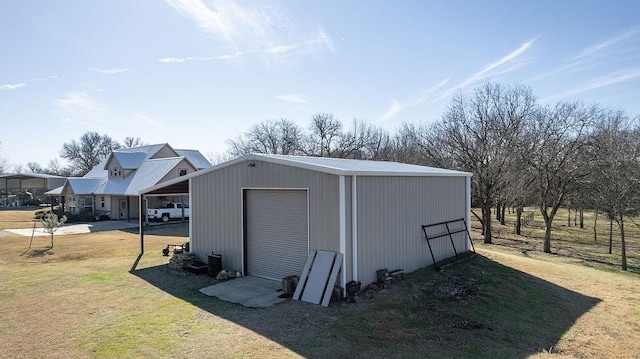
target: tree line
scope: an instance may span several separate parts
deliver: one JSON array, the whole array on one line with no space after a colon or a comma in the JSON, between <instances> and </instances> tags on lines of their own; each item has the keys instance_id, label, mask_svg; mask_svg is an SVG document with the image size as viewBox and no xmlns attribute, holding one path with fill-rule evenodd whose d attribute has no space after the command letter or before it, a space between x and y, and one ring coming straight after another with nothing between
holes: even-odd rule
<instances>
[{"instance_id":1,"label":"tree line","mask_svg":"<svg viewBox=\"0 0 640 359\"><path fill-rule=\"evenodd\" d=\"M115 140L106 134L102 135L96 132L89 131L83 134L77 141L75 140L65 143L60 151L60 157L67 160L69 164L65 164L58 159L52 159L47 163L46 167L37 162L29 162L25 164L16 164L11 168L13 173L27 173L57 175L66 177L77 176L83 176L107 157L116 149L136 147L144 145L140 137L127 137L121 142ZM8 162L5 158L0 158L0 174L6 173L10 170Z\"/></svg>"}]
</instances>

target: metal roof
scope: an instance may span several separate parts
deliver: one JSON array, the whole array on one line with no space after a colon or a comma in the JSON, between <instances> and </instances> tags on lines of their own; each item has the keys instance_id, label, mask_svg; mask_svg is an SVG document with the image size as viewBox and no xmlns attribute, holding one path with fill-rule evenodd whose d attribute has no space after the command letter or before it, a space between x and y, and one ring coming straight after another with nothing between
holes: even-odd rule
<instances>
[{"instance_id":1,"label":"metal roof","mask_svg":"<svg viewBox=\"0 0 640 359\"><path fill-rule=\"evenodd\" d=\"M62 176L44 174L30 173L15 173L13 174L0 174L0 178L9 179L28 179L32 178L51 179L62 179L67 178Z\"/></svg>"},{"instance_id":2,"label":"metal roof","mask_svg":"<svg viewBox=\"0 0 640 359\"><path fill-rule=\"evenodd\" d=\"M75 194L87 194L100 193L100 192L104 186L104 183L108 180L105 178L88 178L80 177L78 178L68 178L67 183L71 188Z\"/></svg>"},{"instance_id":3,"label":"metal roof","mask_svg":"<svg viewBox=\"0 0 640 359\"><path fill-rule=\"evenodd\" d=\"M198 170L208 168L212 166L210 162L197 150L179 149L174 150L181 156L185 156Z\"/></svg>"},{"instance_id":4,"label":"metal roof","mask_svg":"<svg viewBox=\"0 0 640 359\"><path fill-rule=\"evenodd\" d=\"M103 195L127 195L134 196L144 189L157 184L161 180L182 161L188 159L182 157L175 157L155 159L150 159L143 162L139 168L124 178L113 178L109 179L108 176L101 178L76 177L68 178L65 186L54 189L45 194L58 195L62 194L64 187L68 185L75 195L86 195L90 194Z\"/></svg>"},{"instance_id":5,"label":"metal roof","mask_svg":"<svg viewBox=\"0 0 640 359\"><path fill-rule=\"evenodd\" d=\"M432 167L415 165L396 162L333 158L284 155L258 154L245 155L247 161L252 159L287 165L340 175L358 175L381 176L471 176L470 173Z\"/></svg>"},{"instance_id":6,"label":"metal roof","mask_svg":"<svg viewBox=\"0 0 640 359\"><path fill-rule=\"evenodd\" d=\"M113 154L114 157L118 162L122 169L137 169L147 158L147 153L143 152L120 152L114 151Z\"/></svg>"},{"instance_id":7,"label":"metal roof","mask_svg":"<svg viewBox=\"0 0 640 359\"><path fill-rule=\"evenodd\" d=\"M98 165L91 169L88 173L83 176L83 178L103 178L108 176L108 172L105 168L108 161L110 157L108 157L100 162Z\"/></svg>"},{"instance_id":8,"label":"metal roof","mask_svg":"<svg viewBox=\"0 0 640 359\"><path fill-rule=\"evenodd\" d=\"M147 160L135 171L123 179L113 179L107 182L103 194L114 195L137 195L144 189L157 184L166 174L178 165L185 157L172 157L170 158L164 158Z\"/></svg>"},{"instance_id":9,"label":"metal roof","mask_svg":"<svg viewBox=\"0 0 640 359\"><path fill-rule=\"evenodd\" d=\"M141 152L146 154L148 159L152 157L159 151L164 147L167 146L172 147L165 143L163 144L157 144L126 148L121 148L117 150L113 151L114 152L128 153L137 152Z\"/></svg>"},{"instance_id":10,"label":"metal roof","mask_svg":"<svg viewBox=\"0 0 640 359\"><path fill-rule=\"evenodd\" d=\"M179 185L191 178L196 177L243 162L261 161L296 167L321 172L337 175L362 176L406 176L429 177L471 177L472 173L425 166L414 165L395 162L316 157L262 154L249 154L237 158L188 175L163 182L140 192L140 194L155 193L165 187Z\"/></svg>"}]
</instances>

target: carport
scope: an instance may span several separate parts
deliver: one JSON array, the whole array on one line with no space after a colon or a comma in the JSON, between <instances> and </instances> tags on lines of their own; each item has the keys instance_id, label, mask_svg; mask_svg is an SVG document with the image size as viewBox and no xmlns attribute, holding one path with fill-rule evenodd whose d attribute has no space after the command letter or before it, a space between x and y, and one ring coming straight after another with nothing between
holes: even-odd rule
<instances>
[{"instance_id":1,"label":"carport","mask_svg":"<svg viewBox=\"0 0 640 359\"><path fill-rule=\"evenodd\" d=\"M66 180L66 177L43 174L22 174L6 174L0 175L0 187L3 191L3 195L6 203L8 202L10 191L21 190L42 190L44 192L63 186Z\"/></svg>"},{"instance_id":2,"label":"carport","mask_svg":"<svg viewBox=\"0 0 640 359\"><path fill-rule=\"evenodd\" d=\"M146 217L146 213L148 206L148 197L167 196L189 196L189 180L182 177L180 177L159 184L153 187L141 191L139 195L140 204L139 209L139 222L140 244L140 254L144 254L144 231L145 225L149 223ZM191 233L191 227L189 231Z\"/></svg>"}]
</instances>

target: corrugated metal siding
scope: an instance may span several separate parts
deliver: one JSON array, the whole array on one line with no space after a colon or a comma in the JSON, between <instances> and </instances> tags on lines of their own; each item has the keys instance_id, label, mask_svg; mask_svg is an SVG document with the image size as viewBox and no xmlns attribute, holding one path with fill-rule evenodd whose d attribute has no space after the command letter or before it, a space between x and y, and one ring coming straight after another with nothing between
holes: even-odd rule
<instances>
[{"instance_id":1,"label":"corrugated metal siding","mask_svg":"<svg viewBox=\"0 0 640 359\"><path fill-rule=\"evenodd\" d=\"M401 268L409 272L431 264L432 262L421 225L456 219L465 217L465 177L357 177L358 251L358 277L364 284L376 281L375 271L384 268L391 270ZM453 255L450 242L442 240L431 243L435 257L439 260ZM464 240L459 247L464 248Z\"/></svg>"},{"instance_id":2,"label":"corrugated metal siding","mask_svg":"<svg viewBox=\"0 0 640 359\"><path fill-rule=\"evenodd\" d=\"M38 178L29 178L31 179L26 179L22 180L21 184L21 188L24 189L46 188L47 184L46 183L46 179Z\"/></svg>"},{"instance_id":3,"label":"corrugated metal siding","mask_svg":"<svg viewBox=\"0 0 640 359\"><path fill-rule=\"evenodd\" d=\"M212 253L221 254L224 268L243 269L242 204L242 189L268 188L309 189L309 245L311 250L320 249L339 251L338 176L282 165L258 161L252 161L256 166L248 167L249 162L243 162L192 178L192 197L192 249L203 260L207 260L206 255Z\"/></svg>"}]
</instances>

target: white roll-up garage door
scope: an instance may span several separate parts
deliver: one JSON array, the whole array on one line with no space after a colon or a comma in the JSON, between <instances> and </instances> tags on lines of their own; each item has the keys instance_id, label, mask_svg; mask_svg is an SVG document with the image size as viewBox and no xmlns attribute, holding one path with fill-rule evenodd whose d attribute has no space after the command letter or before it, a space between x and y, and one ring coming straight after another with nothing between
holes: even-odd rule
<instances>
[{"instance_id":1,"label":"white roll-up garage door","mask_svg":"<svg viewBox=\"0 0 640 359\"><path fill-rule=\"evenodd\" d=\"M277 280L290 275L300 275L308 256L308 213L307 190L245 190L245 214L247 274Z\"/></svg>"}]
</instances>

